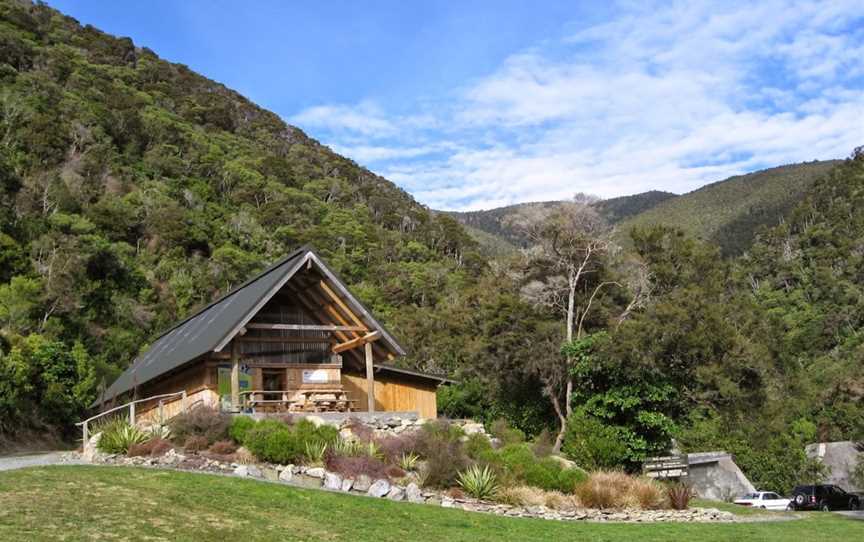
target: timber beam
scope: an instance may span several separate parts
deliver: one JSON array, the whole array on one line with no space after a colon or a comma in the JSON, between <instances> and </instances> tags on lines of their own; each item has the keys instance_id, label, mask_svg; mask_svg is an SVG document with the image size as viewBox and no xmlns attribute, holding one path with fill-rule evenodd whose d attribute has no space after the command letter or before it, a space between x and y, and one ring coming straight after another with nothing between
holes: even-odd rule
<instances>
[{"instance_id":1,"label":"timber beam","mask_svg":"<svg viewBox=\"0 0 864 542\"><path fill-rule=\"evenodd\" d=\"M361 337L355 338L345 342L334 345L332 351L337 354L372 342L379 339L381 336L381 332L376 330Z\"/></svg>"}]
</instances>

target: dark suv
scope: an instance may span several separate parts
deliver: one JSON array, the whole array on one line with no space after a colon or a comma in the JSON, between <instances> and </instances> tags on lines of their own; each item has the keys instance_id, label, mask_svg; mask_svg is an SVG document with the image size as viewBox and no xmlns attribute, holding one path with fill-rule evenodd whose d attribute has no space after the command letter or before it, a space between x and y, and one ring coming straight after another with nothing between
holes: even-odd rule
<instances>
[{"instance_id":1,"label":"dark suv","mask_svg":"<svg viewBox=\"0 0 864 542\"><path fill-rule=\"evenodd\" d=\"M837 510L858 510L861 505L860 497L854 494L848 493L838 486L832 485L809 485L795 487L792 492L790 507L796 510L820 510L824 511Z\"/></svg>"}]
</instances>

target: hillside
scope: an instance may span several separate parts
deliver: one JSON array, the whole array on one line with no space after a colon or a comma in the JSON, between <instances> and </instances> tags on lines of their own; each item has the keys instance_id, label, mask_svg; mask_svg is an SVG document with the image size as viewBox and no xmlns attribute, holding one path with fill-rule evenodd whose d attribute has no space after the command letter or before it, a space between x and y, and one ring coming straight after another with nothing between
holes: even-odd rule
<instances>
[{"instance_id":1,"label":"hillside","mask_svg":"<svg viewBox=\"0 0 864 542\"><path fill-rule=\"evenodd\" d=\"M299 245L312 244L401 339L413 355L406 363L430 359L425 350L436 346L427 336L441 329L424 327L451 281L469 285L482 266L471 238L452 218L430 212L397 186L325 147L243 96L180 65L161 60L153 51L79 23L42 4L7 0L0 2L0 294L0 377L16 363L29 369L14 375L21 381L15 396L0 396L0 436L13 422L38 417L50 426L63 425L75 414L45 400L42 385L24 384L52 371L58 402L82 402L112 379L161 331Z\"/></svg>"},{"instance_id":2,"label":"hillside","mask_svg":"<svg viewBox=\"0 0 864 542\"><path fill-rule=\"evenodd\" d=\"M827 173L841 161L833 160L787 165L738 176L707 185L697 190L663 202L617 224L624 243L631 228L660 224L679 228L697 238L716 243L726 255L739 254L750 246L757 230L762 227L777 225L802 198L804 194L814 181Z\"/></svg>"},{"instance_id":3,"label":"hillside","mask_svg":"<svg viewBox=\"0 0 864 542\"><path fill-rule=\"evenodd\" d=\"M679 196L666 192L654 191L600 201L594 205L603 217L617 229L619 242L626 246L630 245L629 233L632 228L660 224L679 228L697 238L717 244L726 256L739 254L750 246L759 227L777 225L801 199L808 187L841 161L833 160L787 165L733 177L707 185L692 192ZM474 237L483 247L502 240L512 245L520 245L524 241L506 225L506 219L528 205L552 206L557 202L538 202L513 205L489 210L449 213L460 223L493 236L485 238L475 233Z\"/></svg>"},{"instance_id":4,"label":"hillside","mask_svg":"<svg viewBox=\"0 0 864 542\"><path fill-rule=\"evenodd\" d=\"M546 207L554 206L559 202L553 201L516 204L489 210L462 212L451 212L447 213L461 223L486 252L497 255L505 254L524 243L524 239L507 224L507 220L526 207L539 205ZM676 197L675 194L659 191L651 191L639 194L598 201L595 206L600 213L609 223L613 224L651 208L668 199Z\"/></svg>"}]
</instances>

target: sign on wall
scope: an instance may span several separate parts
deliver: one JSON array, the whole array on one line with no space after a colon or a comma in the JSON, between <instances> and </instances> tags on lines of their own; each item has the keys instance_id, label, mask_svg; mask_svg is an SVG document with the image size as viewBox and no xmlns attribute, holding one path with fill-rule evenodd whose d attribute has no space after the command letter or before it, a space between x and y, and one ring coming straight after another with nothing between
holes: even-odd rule
<instances>
[{"instance_id":1,"label":"sign on wall","mask_svg":"<svg viewBox=\"0 0 864 542\"><path fill-rule=\"evenodd\" d=\"M302 370L302 383L319 384L328 383L328 371L321 369L314 370Z\"/></svg>"},{"instance_id":2,"label":"sign on wall","mask_svg":"<svg viewBox=\"0 0 864 542\"><path fill-rule=\"evenodd\" d=\"M230 397L231 393L231 365L220 365L218 368L218 392L220 396L225 396ZM252 378L251 369L245 365L240 365L239 377L240 391L252 390Z\"/></svg>"}]
</instances>

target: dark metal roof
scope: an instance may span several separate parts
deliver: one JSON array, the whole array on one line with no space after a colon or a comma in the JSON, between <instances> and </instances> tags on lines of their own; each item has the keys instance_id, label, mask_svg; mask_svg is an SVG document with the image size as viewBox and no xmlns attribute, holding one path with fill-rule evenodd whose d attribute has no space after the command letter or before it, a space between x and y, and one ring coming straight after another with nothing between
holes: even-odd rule
<instances>
[{"instance_id":1,"label":"dark metal roof","mask_svg":"<svg viewBox=\"0 0 864 542\"><path fill-rule=\"evenodd\" d=\"M374 369L386 372L391 372L416 377L422 379L433 380L441 384L455 384L457 381L441 376L395 366L386 364L374 364Z\"/></svg>"},{"instance_id":2,"label":"dark metal roof","mask_svg":"<svg viewBox=\"0 0 864 542\"><path fill-rule=\"evenodd\" d=\"M371 316L324 264L311 248L303 247L293 252L264 271L173 327L157 338L146 352L135 360L132 364L104 393L104 399L109 400L212 351L220 351L239 330L307 262L314 262L334 283L350 304L359 308L362 320L373 329L382 331L382 338L396 354L404 355L404 350Z\"/></svg>"}]
</instances>

